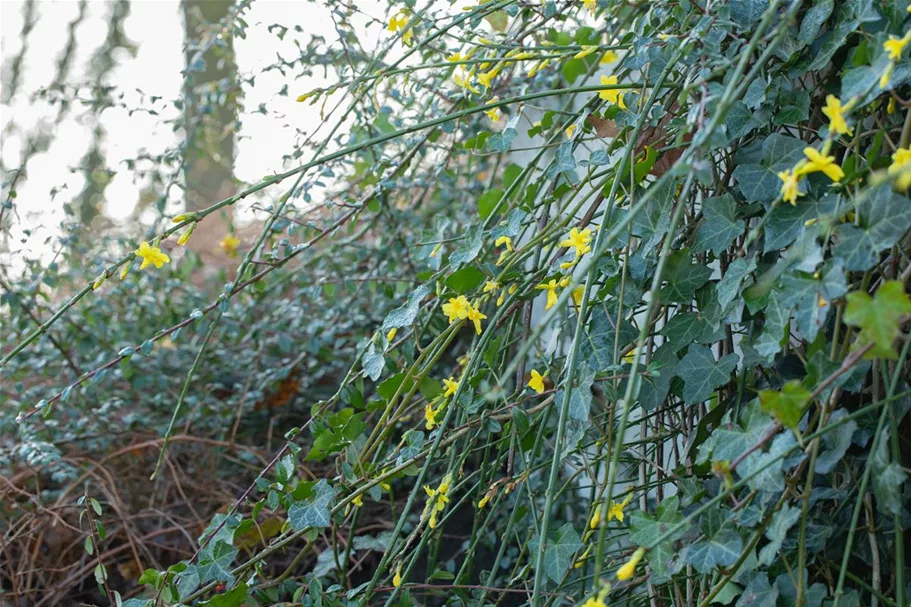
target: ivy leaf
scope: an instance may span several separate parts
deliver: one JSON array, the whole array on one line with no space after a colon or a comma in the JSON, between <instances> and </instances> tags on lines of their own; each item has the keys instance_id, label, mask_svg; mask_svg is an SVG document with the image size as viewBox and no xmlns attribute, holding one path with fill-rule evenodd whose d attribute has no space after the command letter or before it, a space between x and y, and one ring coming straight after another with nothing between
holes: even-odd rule
<instances>
[{"instance_id":1,"label":"ivy leaf","mask_svg":"<svg viewBox=\"0 0 911 607\"><path fill-rule=\"evenodd\" d=\"M846 295L847 303L844 315L845 323L861 329L858 339L860 344L873 344L872 348L865 354L865 358L880 358L893 359L898 358L892 346L900 332L899 322L901 317L911 313L911 300L905 292L902 281L885 281L878 289L874 299L865 292L859 290Z\"/></svg>"},{"instance_id":2,"label":"ivy leaf","mask_svg":"<svg viewBox=\"0 0 911 607\"><path fill-rule=\"evenodd\" d=\"M726 250L733 240L744 232L744 221L736 219L736 202L730 194L725 194L721 196L709 198L703 201L703 222L697 230L694 248L701 250L712 249L717 255Z\"/></svg>"},{"instance_id":3,"label":"ivy leaf","mask_svg":"<svg viewBox=\"0 0 911 607\"><path fill-rule=\"evenodd\" d=\"M676 495L662 501L659 505L654 516L648 514L641 511L635 511L630 516L630 541L639 545L652 545L656 540L684 518L679 511L679 499ZM655 582L659 583L675 573L682 567L682 561L675 559L674 543L686 530L681 529L659 544L654 546L648 553L648 562L652 570Z\"/></svg>"},{"instance_id":4,"label":"ivy leaf","mask_svg":"<svg viewBox=\"0 0 911 607\"><path fill-rule=\"evenodd\" d=\"M762 159L760 163L751 162L740 164L736 167L732 175L741 191L748 202L771 202L779 196L781 182L776 173L792 167L803 158L803 149L806 145L801 140L776 133L773 133L763 141L762 150Z\"/></svg>"},{"instance_id":5,"label":"ivy leaf","mask_svg":"<svg viewBox=\"0 0 911 607\"><path fill-rule=\"evenodd\" d=\"M759 560L760 564L767 566L771 564L778 554L784 542L791 527L799 520L801 513L801 509L797 507L792 507L788 504L784 504L781 509L775 513L769 526L766 530L765 535L770 542L761 549L759 555Z\"/></svg>"},{"instance_id":6,"label":"ivy leaf","mask_svg":"<svg viewBox=\"0 0 911 607\"><path fill-rule=\"evenodd\" d=\"M748 259L744 258L739 258L733 261L728 267L723 278L717 283L716 290L719 304L723 310L733 301L739 297L741 285L744 279L752 273L756 268L756 256L754 255Z\"/></svg>"},{"instance_id":7,"label":"ivy leaf","mask_svg":"<svg viewBox=\"0 0 911 607\"><path fill-rule=\"evenodd\" d=\"M299 531L306 528L321 528L330 526L331 518L330 505L335 496L336 491L325 479L321 479L312 487L311 494L307 499L297 501L291 505L288 511L288 520L294 530Z\"/></svg>"},{"instance_id":8,"label":"ivy leaf","mask_svg":"<svg viewBox=\"0 0 911 607\"><path fill-rule=\"evenodd\" d=\"M766 360L771 361L772 357L780 351L782 342L786 339L786 328L790 318L791 309L783 305L780 298L772 297L765 311L765 321L762 332L755 341L754 346L756 352Z\"/></svg>"},{"instance_id":9,"label":"ivy leaf","mask_svg":"<svg viewBox=\"0 0 911 607\"><path fill-rule=\"evenodd\" d=\"M465 294L473 291L485 281L486 275L474 266L468 266L450 274L445 281L445 286L459 294Z\"/></svg>"},{"instance_id":10,"label":"ivy leaf","mask_svg":"<svg viewBox=\"0 0 911 607\"><path fill-rule=\"evenodd\" d=\"M572 564L574 555L583 545L578 534L570 523L565 523L557 532L555 540L548 541L545 549L543 566L547 576L555 582L559 583ZM531 543L536 545L538 540L534 539ZM532 546L533 551L538 547Z\"/></svg>"},{"instance_id":11,"label":"ivy leaf","mask_svg":"<svg viewBox=\"0 0 911 607\"><path fill-rule=\"evenodd\" d=\"M846 271L864 271L877 262L880 252L894 245L898 240L911 226L911 201L892 192L891 185L886 184L873 189L857 203L856 212L860 219L860 227L850 224L842 224L836 227L834 232L838 241L833 248L833 255L843 261Z\"/></svg>"},{"instance_id":12,"label":"ivy leaf","mask_svg":"<svg viewBox=\"0 0 911 607\"><path fill-rule=\"evenodd\" d=\"M547 175L549 179L552 179L561 173L571 171L575 169L576 165L573 153L573 146L571 141L564 141L557 149L554 160L547 169Z\"/></svg>"},{"instance_id":13,"label":"ivy leaf","mask_svg":"<svg viewBox=\"0 0 911 607\"><path fill-rule=\"evenodd\" d=\"M822 271L813 275L800 272L789 273L781 278L782 289L774 294L773 298L779 298L783 307L796 310L795 317L797 329L808 342L812 342L825 323L829 312L833 305L833 300L845 294L848 290L841 262L837 260Z\"/></svg>"},{"instance_id":14,"label":"ivy leaf","mask_svg":"<svg viewBox=\"0 0 911 607\"><path fill-rule=\"evenodd\" d=\"M715 388L729 381L731 372L736 366L738 359L736 353L725 356L716 363L710 349L704 346L693 345L678 365L677 374L684 382L684 400L686 404L691 404L703 402L709 399Z\"/></svg>"},{"instance_id":15,"label":"ivy leaf","mask_svg":"<svg viewBox=\"0 0 911 607\"><path fill-rule=\"evenodd\" d=\"M248 597L248 587L242 583L230 591L220 594L216 594L208 601L201 603L200 606L211 607L238 607L243 604Z\"/></svg>"},{"instance_id":16,"label":"ivy leaf","mask_svg":"<svg viewBox=\"0 0 911 607\"><path fill-rule=\"evenodd\" d=\"M380 349L371 341L363 356L362 363L365 375L373 381L377 381L381 376L385 366L384 352Z\"/></svg>"},{"instance_id":17,"label":"ivy leaf","mask_svg":"<svg viewBox=\"0 0 911 607\"><path fill-rule=\"evenodd\" d=\"M582 342L580 346L580 354L582 358L591 369L597 372L606 370L612 367L617 331L616 320L602 307L598 307L593 312L589 327L582 337ZM624 320L619 328L620 348L633 341L638 336L638 332L628 320Z\"/></svg>"},{"instance_id":18,"label":"ivy leaf","mask_svg":"<svg viewBox=\"0 0 911 607\"><path fill-rule=\"evenodd\" d=\"M462 246L450 255L450 264L455 268L473 261L477 257L482 245L482 230L480 226L476 225L471 225L466 230Z\"/></svg>"},{"instance_id":19,"label":"ivy leaf","mask_svg":"<svg viewBox=\"0 0 911 607\"><path fill-rule=\"evenodd\" d=\"M755 23L759 20L769 4L768 0L732 0L729 5L732 20L741 28L745 30L750 30Z\"/></svg>"},{"instance_id":20,"label":"ivy leaf","mask_svg":"<svg viewBox=\"0 0 911 607\"><path fill-rule=\"evenodd\" d=\"M700 312L684 312L674 315L666 325L659 332L667 337L667 344L675 353L694 342L708 344L720 339L724 334L720 325L712 325Z\"/></svg>"},{"instance_id":21,"label":"ivy leaf","mask_svg":"<svg viewBox=\"0 0 911 607\"><path fill-rule=\"evenodd\" d=\"M784 426L794 430L802 417L811 393L805 388L799 380L790 380L783 386L781 391L769 390L763 390L759 392L760 406L762 411L772 416Z\"/></svg>"},{"instance_id":22,"label":"ivy leaf","mask_svg":"<svg viewBox=\"0 0 911 607\"><path fill-rule=\"evenodd\" d=\"M402 328L411 325L417 316L421 300L430 293L429 287L425 285L420 285L409 297L407 303L389 313L384 320L382 328L383 334L394 328Z\"/></svg>"},{"instance_id":23,"label":"ivy leaf","mask_svg":"<svg viewBox=\"0 0 911 607\"><path fill-rule=\"evenodd\" d=\"M899 515L903 508L903 501L902 496L905 483L908 477L899 462L891 461L891 453L888 447L890 441L888 429L883 429L876 452L870 455L871 459L873 487L878 506L884 510L894 515Z\"/></svg>"},{"instance_id":24,"label":"ivy leaf","mask_svg":"<svg viewBox=\"0 0 911 607\"><path fill-rule=\"evenodd\" d=\"M793 243L807 228L807 222L811 220L832 215L835 211L838 201L838 196L830 195L818 200L802 197L797 205L783 204L778 206L768 214L764 228L764 252L768 252L781 249Z\"/></svg>"},{"instance_id":25,"label":"ivy leaf","mask_svg":"<svg viewBox=\"0 0 911 607\"><path fill-rule=\"evenodd\" d=\"M769 583L765 572L761 571L755 571L752 575L735 607L776 607L779 592L777 587Z\"/></svg>"},{"instance_id":26,"label":"ivy leaf","mask_svg":"<svg viewBox=\"0 0 911 607\"><path fill-rule=\"evenodd\" d=\"M712 269L702 264L694 264L692 255L687 248L671 253L668 258L664 274L667 283L661 290L660 297L662 301L670 302L687 303L691 301L696 290L705 284L712 274Z\"/></svg>"},{"instance_id":27,"label":"ivy leaf","mask_svg":"<svg viewBox=\"0 0 911 607\"><path fill-rule=\"evenodd\" d=\"M479 216L483 219L487 219L499 203L504 191L497 189L492 189L479 196L477 200Z\"/></svg>"},{"instance_id":28,"label":"ivy leaf","mask_svg":"<svg viewBox=\"0 0 911 607\"><path fill-rule=\"evenodd\" d=\"M219 581L224 582L229 586L233 584L235 578L231 572L231 565L238 551L232 545L222 541L216 541L200 552L199 561L197 568L200 583L204 584L211 581Z\"/></svg>"},{"instance_id":29,"label":"ivy leaf","mask_svg":"<svg viewBox=\"0 0 911 607\"><path fill-rule=\"evenodd\" d=\"M816 38L820 29L827 19L831 16L833 9L833 0L821 0L808 9L801 23L798 38L803 44L808 45L812 43Z\"/></svg>"},{"instance_id":30,"label":"ivy leaf","mask_svg":"<svg viewBox=\"0 0 911 607\"><path fill-rule=\"evenodd\" d=\"M642 249L647 251L655 246L666 232L669 226L671 214L670 212L674 199L673 183L669 181L667 186L662 186L662 190L656 191L644 209L633 217L630 229L633 235L640 237L643 241Z\"/></svg>"},{"instance_id":31,"label":"ivy leaf","mask_svg":"<svg viewBox=\"0 0 911 607\"><path fill-rule=\"evenodd\" d=\"M682 553L683 560L701 573L707 573L713 570L716 566L725 567L732 565L738 560L743 549L743 540L733 529L722 529L711 537L687 546Z\"/></svg>"},{"instance_id":32,"label":"ivy leaf","mask_svg":"<svg viewBox=\"0 0 911 607\"><path fill-rule=\"evenodd\" d=\"M851 420L840 425L834 430L823 435L822 440L827 449L818 455L815 465L815 474L829 474L844 456L851 445L854 433L858 427L855 421ZM838 409L830 416L829 425L848 414L846 410Z\"/></svg>"},{"instance_id":33,"label":"ivy leaf","mask_svg":"<svg viewBox=\"0 0 911 607\"><path fill-rule=\"evenodd\" d=\"M654 353L648 368L649 373L641 377L638 399L639 404L647 411L653 410L663 403L670 390L671 382L679 362L675 352L668 344L663 344Z\"/></svg>"},{"instance_id":34,"label":"ivy leaf","mask_svg":"<svg viewBox=\"0 0 911 607\"><path fill-rule=\"evenodd\" d=\"M486 151L495 152L505 152L509 151L510 145L517 135L518 133L516 129L512 127L506 127L502 132L491 135L486 143Z\"/></svg>"}]
</instances>

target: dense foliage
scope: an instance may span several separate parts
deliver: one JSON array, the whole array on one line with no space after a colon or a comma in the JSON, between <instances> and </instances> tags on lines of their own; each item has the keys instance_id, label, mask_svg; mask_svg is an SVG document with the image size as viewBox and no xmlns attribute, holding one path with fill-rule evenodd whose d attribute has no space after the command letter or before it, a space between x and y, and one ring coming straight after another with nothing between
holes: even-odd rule
<instances>
[{"instance_id":1,"label":"dense foliage","mask_svg":"<svg viewBox=\"0 0 911 607\"><path fill-rule=\"evenodd\" d=\"M910 604L908 541L911 276L911 102L910 15L904 2L764 0L648 2L487 0L459 10L446 3L389 2L379 49L365 49L349 20L358 4L333 3L339 39L327 42L288 22L270 28L276 36L299 36L300 58L276 64L303 112L320 112L324 124L287 154L287 166L199 210L156 219L144 232L104 235L72 228L53 264L22 259L22 273L4 278L2 452L4 594L33 606L74 600L140 606L497 604L806 607ZM259 202L220 241L230 263L214 268L194 248L194 239L248 197ZM295 77L318 68L333 72L337 85L311 91L295 91ZM2 223L14 222L16 174L7 176ZM243 36L243 7L212 27ZM161 157L160 184L176 169ZM204 137L178 153L199 153Z\"/></svg>"}]
</instances>

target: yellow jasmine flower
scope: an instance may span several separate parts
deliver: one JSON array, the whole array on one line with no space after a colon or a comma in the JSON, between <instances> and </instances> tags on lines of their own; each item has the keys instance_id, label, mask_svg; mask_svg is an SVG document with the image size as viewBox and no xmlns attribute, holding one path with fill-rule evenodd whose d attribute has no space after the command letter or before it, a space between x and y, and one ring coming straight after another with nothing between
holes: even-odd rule
<instances>
[{"instance_id":1,"label":"yellow jasmine flower","mask_svg":"<svg viewBox=\"0 0 911 607\"><path fill-rule=\"evenodd\" d=\"M577 128L577 125L574 124L569 126L565 129L565 133L568 139L571 139L573 135Z\"/></svg>"},{"instance_id":2,"label":"yellow jasmine flower","mask_svg":"<svg viewBox=\"0 0 911 607\"><path fill-rule=\"evenodd\" d=\"M904 49L911 40L911 30L904 37L900 38L890 35L889 39L883 43L883 48L888 54L890 61L897 61L900 59Z\"/></svg>"},{"instance_id":3,"label":"yellow jasmine flower","mask_svg":"<svg viewBox=\"0 0 911 607\"><path fill-rule=\"evenodd\" d=\"M467 319L471 305L463 294L455 298L450 298L448 303L442 305L442 312L447 315L450 323L452 323L459 319Z\"/></svg>"},{"instance_id":4,"label":"yellow jasmine flower","mask_svg":"<svg viewBox=\"0 0 911 607\"><path fill-rule=\"evenodd\" d=\"M363 494L360 494L353 498L351 503L354 505L358 507L362 507L363 505Z\"/></svg>"},{"instance_id":5,"label":"yellow jasmine flower","mask_svg":"<svg viewBox=\"0 0 911 607\"><path fill-rule=\"evenodd\" d=\"M582 230L573 227L566 238L560 242L560 247L571 247L575 249L576 256L580 257L591 251L590 243L592 236L591 230L587 228Z\"/></svg>"},{"instance_id":6,"label":"yellow jasmine flower","mask_svg":"<svg viewBox=\"0 0 911 607\"><path fill-rule=\"evenodd\" d=\"M512 239L508 236L500 236L495 242L495 246L501 246L506 245L506 250L510 252L514 250L513 243Z\"/></svg>"},{"instance_id":7,"label":"yellow jasmine flower","mask_svg":"<svg viewBox=\"0 0 911 607\"><path fill-rule=\"evenodd\" d=\"M892 156L892 163L888 169L888 174L896 179L896 186L900 189L904 190L911 186L911 149L907 149L899 148Z\"/></svg>"},{"instance_id":8,"label":"yellow jasmine flower","mask_svg":"<svg viewBox=\"0 0 911 607\"><path fill-rule=\"evenodd\" d=\"M107 277L105 273L100 274L92 284L92 291L96 290L100 288L106 280Z\"/></svg>"},{"instance_id":9,"label":"yellow jasmine flower","mask_svg":"<svg viewBox=\"0 0 911 607\"><path fill-rule=\"evenodd\" d=\"M482 329L481 320L488 318L475 307L470 307L468 314L468 319L474 323L477 335L481 335Z\"/></svg>"},{"instance_id":10,"label":"yellow jasmine flower","mask_svg":"<svg viewBox=\"0 0 911 607\"><path fill-rule=\"evenodd\" d=\"M830 156L824 155L811 147L804 148L804 153L809 162L804 163L795 172L795 176L807 174L815 172L822 172L832 180L836 182L841 180L844 176L844 172L840 166L836 164L834 156Z\"/></svg>"},{"instance_id":11,"label":"yellow jasmine flower","mask_svg":"<svg viewBox=\"0 0 911 607\"><path fill-rule=\"evenodd\" d=\"M517 61L532 59L536 56L530 52L519 52L512 56L513 59Z\"/></svg>"},{"instance_id":12,"label":"yellow jasmine flower","mask_svg":"<svg viewBox=\"0 0 911 607\"><path fill-rule=\"evenodd\" d=\"M596 529L600 523L601 517L601 511L602 509L601 504L598 504L594 511L594 512L589 522L589 529Z\"/></svg>"},{"instance_id":13,"label":"yellow jasmine flower","mask_svg":"<svg viewBox=\"0 0 911 607\"><path fill-rule=\"evenodd\" d=\"M179 214L172 219L172 223L181 223L189 219L193 218L197 214L190 212L192 213L185 213Z\"/></svg>"},{"instance_id":14,"label":"yellow jasmine flower","mask_svg":"<svg viewBox=\"0 0 911 607\"><path fill-rule=\"evenodd\" d=\"M124 280L127 276L131 268L132 262L131 260L130 262L126 263L122 269L121 270L119 276L120 280Z\"/></svg>"},{"instance_id":15,"label":"yellow jasmine flower","mask_svg":"<svg viewBox=\"0 0 911 607\"><path fill-rule=\"evenodd\" d=\"M576 258L576 259L569 261L561 263L559 267L563 270L568 270L578 264L579 258Z\"/></svg>"},{"instance_id":16,"label":"yellow jasmine flower","mask_svg":"<svg viewBox=\"0 0 911 607\"><path fill-rule=\"evenodd\" d=\"M528 387L538 394L542 394L545 390L544 381L543 381L545 376L541 374L536 370L532 369L531 372L531 378L528 383Z\"/></svg>"},{"instance_id":17,"label":"yellow jasmine flower","mask_svg":"<svg viewBox=\"0 0 911 607\"><path fill-rule=\"evenodd\" d=\"M479 90L470 83L474 76L474 68L466 74L463 77L460 72L453 73L453 82L458 86L476 94L480 94Z\"/></svg>"},{"instance_id":18,"label":"yellow jasmine flower","mask_svg":"<svg viewBox=\"0 0 911 607\"><path fill-rule=\"evenodd\" d=\"M502 305L505 301L507 294L512 295L517 289L517 285L510 285L509 289L504 289L501 293L496 302L498 307Z\"/></svg>"},{"instance_id":19,"label":"yellow jasmine flower","mask_svg":"<svg viewBox=\"0 0 911 607\"><path fill-rule=\"evenodd\" d=\"M483 509L489 502L491 498L490 494L486 494L478 503L477 505L478 509Z\"/></svg>"},{"instance_id":20,"label":"yellow jasmine flower","mask_svg":"<svg viewBox=\"0 0 911 607\"><path fill-rule=\"evenodd\" d=\"M396 570L396 572L393 579L393 586L397 588L401 586L402 581L401 570L401 566L399 566Z\"/></svg>"},{"instance_id":21,"label":"yellow jasmine flower","mask_svg":"<svg viewBox=\"0 0 911 607\"><path fill-rule=\"evenodd\" d=\"M549 282L540 284L534 288L547 291L547 295L546 310L548 310L556 304L558 299L556 292L556 290L559 286L558 281L552 278Z\"/></svg>"},{"instance_id":22,"label":"yellow jasmine flower","mask_svg":"<svg viewBox=\"0 0 911 607\"><path fill-rule=\"evenodd\" d=\"M599 597L591 597L580 607L607 607L604 601ZM583 559L586 558L590 550L590 546L589 548L583 556ZM577 567L579 566L577 563Z\"/></svg>"},{"instance_id":23,"label":"yellow jasmine flower","mask_svg":"<svg viewBox=\"0 0 911 607\"><path fill-rule=\"evenodd\" d=\"M483 288L483 293L488 293L496 290L500 288L499 282L488 280L485 284Z\"/></svg>"},{"instance_id":24,"label":"yellow jasmine flower","mask_svg":"<svg viewBox=\"0 0 911 607\"><path fill-rule=\"evenodd\" d=\"M622 581L630 579L633 575L636 567L643 557L645 553L645 549L640 547L634 553L627 563L622 566L617 572L616 575L617 579Z\"/></svg>"},{"instance_id":25,"label":"yellow jasmine flower","mask_svg":"<svg viewBox=\"0 0 911 607\"><path fill-rule=\"evenodd\" d=\"M843 114L850 109L851 103L844 107L838 98L831 94L826 97L826 105L822 110L823 114L829 118L830 122L829 128L836 133L851 135L853 130L848 127Z\"/></svg>"},{"instance_id":26,"label":"yellow jasmine flower","mask_svg":"<svg viewBox=\"0 0 911 607\"><path fill-rule=\"evenodd\" d=\"M897 106L896 101L894 97L890 97L887 106L887 113L892 115L895 111Z\"/></svg>"},{"instance_id":27,"label":"yellow jasmine flower","mask_svg":"<svg viewBox=\"0 0 911 607\"><path fill-rule=\"evenodd\" d=\"M231 234L227 234L219 243L219 246L224 252L233 257L237 255L237 249L241 242L238 238Z\"/></svg>"},{"instance_id":28,"label":"yellow jasmine flower","mask_svg":"<svg viewBox=\"0 0 911 607\"><path fill-rule=\"evenodd\" d=\"M594 45L589 46L582 46L582 50L573 56L574 59L581 59L592 54L598 50L598 46Z\"/></svg>"},{"instance_id":29,"label":"yellow jasmine flower","mask_svg":"<svg viewBox=\"0 0 911 607\"><path fill-rule=\"evenodd\" d=\"M388 23L387 27L387 31L396 32L402 29L407 26L408 22L408 17L406 13L401 12L396 15L392 17Z\"/></svg>"},{"instance_id":30,"label":"yellow jasmine flower","mask_svg":"<svg viewBox=\"0 0 911 607\"><path fill-rule=\"evenodd\" d=\"M194 222L185 230L177 240L177 245L184 246L189 239L195 229L197 224Z\"/></svg>"},{"instance_id":31,"label":"yellow jasmine flower","mask_svg":"<svg viewBox=\"0 0 911 607\"><path fill-rule=\"evenodd\" d=\"M797 198L803 194L799 190L798 179L800 178L798 173L788 170L777 173L782 182L781 189L781 194L783 201L788 202L794 206L796 206Z\"/></svg>"},{"instance_id":32,"label":"yellow jasmine flower","mask_svg":"<svg viewBox=\"0 0 911 607\"><path fill-rule=\"evenodd\" d=\"M595 9L597 4L597 0L583 0L583 4L585 9L589 11L590 13L594 14Z\"/></svg>"},{"instance_id":33,"label":"yellow jasmine flower","mask_svg":"<svg viewBox=\"0 0 911 607\"><path fill-rule=\"evenodd\" d=\"M157 268L161 268L166 263L170 262L169 256L163 252L159 247L150 246L148 242L143 241L134 253L143 259L140 270L145 269L148 265L153 265Z\"/></svg>"},{"instance_id":34,"label":"yellow jasmine flower","mask_svg":"<svg viewBox=\"0 0 911 607\"><path fill-rule=\"evenodd\" d=\"M459 382L455 381L451 377L443 380L445 390L444 394L444 398L454 395L458 389L459 385Z\"/></svg>"},{"instance_id":35,"label":"yellow jasmine flower","mask_svg":"<svg viewBox=\"0 0 911 607\"><path fill-rule=\"evenodd\" d=\"M624 508L631 502L633 495L631 491L624 500L618 503L612 500L608 510L607 521L609 522L615 519L621 522L624 522Z\"/></svg>"},{"instance_id":36,"label":"yellow jasmine flower","mask_svg":"<svg viewBox=\"0 0 911 607\"><path fill-rule=\"evenodd\" d=\"M300 95L296 98L296 102L300 103L304 102L312 97L317 96L322 92L321 89L316 89L309 92Z\"/></svg>"},{"instance_id":37,"label":"yellow jasmine flower","mask_svg":"<svg viewBox=\"0 0 911 607\"><path fill-rule=\"evenodd\" d=\"M600 99L605 100L617 105L622 109L626 108L623 98L624 89L609 89L600 91L599 94ZM602 75L600 81L602 85L614 85L618 84L618 79L616 75L608 76Z\"/></svg>"},{"instance_id":38,"label":"yellow jasmine flower","mask_svg":"<svg viewBox=\"0 0 911 607\"><path fill-rule=\"evenodd\" d=\"M458 62L463 61L467 59L467 57L463 56L460 51L456 51L447 57L446 60L448 62Z\"/></svg>"},{"instance_id":39,"label":"yellow jasmine flower","mask_svg":"<svg viewBox=\"0 0 911 607\"><path fill-rule=\"evenodd\" d=\"M442 411L444 407L441 406L439 409L434 410L432 403L428 403L425 407L425 413L424 417L426 422L426 429L431 430L438 424L437 417Z\"/></svg>"},{"instance_id":40,"label":"yellow jasmine flower","mask_svg":"<svg viewBox=\"0 0 911 607\"><path fill-rule=\"evenodd\" d=\"M496 77L501 69L502 68L497 68L486 72L482 73L477 76L478 82L489 89L491 87L491 83L492 79Z\"/></svg>"},{"instance_id":41,"label":"yellow jasmine flower","mask_svg":"<svg viewBox=\"0 0 911 607\"><path fill-rule=\"evenodd\" d=\"M886 68L883 72L880 77L879 84L879 89L885 89L888 85L891 79L892 74L894 69L894 63L889 63Z\"/></svg>"},{"instance_id":42,"label":"yellow jasmine flower","mask_svg":"<svg viewBox=\"0 0 911 607\"><path fill-rule=\"evenodd\" d=\"M574 568L580 568L583 566L586 559L589 558L591 551L592 547L590 544L586 549L584 553L578 558L574 565ZM594 605L600 604L596 601L592 603L593 598L588 600L583 607L588 606L594 607ZM601 602L600 605L604 605Z\"/></svg>"},{"instance_id":43,"label":"yellow jasmine flower","mask_svg":"<svg viewBox=\"0 0 911 607\"><path fill-rule=\"evenodd\" d=\"M491 121L495 122L499 121L501 114L499 107L495 107L484 111L484 112L488 117ZM490 103L495 103L500 100L496 97L495 97L490 100Z\"/></svg>"},{"instance_id":44,"label":"yellow jasmine flower","mask_svg":"<svg viewBox=\"0 0 911 607\"><path fill-rule=\"evenodd\" d=\"M606 64L614 62L618 60L620 56L616 52L612 50L607 50L604 54L600 59L599 64Z\"/></svg>"},{"instance_id":45,"label":"yellow jasmine flower","mask_svg":"<svg viewBox=\"0 0 911 607\"><path fill-rule=\"evenodd\" d=\"M434 257L438 254L442 247L442 243L439 243L432 249L429 255L430 259Z\"/></svg>"},{"instance_id":46,"label":"yellow jasmine flower","mask_svg":"<svg viewBox=\"0 0 911 607\"><path fill-rule=\"evenodd\" d=\"M582 302L583 297L585 288L584 286L580 286L573 290L572 295L573 300L576 306L580 306Z\"/></svg>"},{"instance_id":47,"label":"yellow jasmine flower","mask_svg":"<svg viewBox=\"0 0 911 607\"><path fill-rule=\"evenodd\" d=\"M426 504L422 517L423 518L429 514L429 519L428 523L430 528L433 529L437 526L437 514L443 510L449 501L448 493L451 480L450 475L447 474L443 479L437 489L433 489L425 484L424 489L429 498Z\"/></svg>"},{"instance_id":48,"label":"yellow jasmine flower","mask_svg":"<svg viewBox=\"0 0 911 607\"><path fill-rule=\"evenodd\" d=\"M395 338L397 332L397 328L392 328L387 332L386 337L387 341L390 342Z\"/></svg>"}]
</instances>

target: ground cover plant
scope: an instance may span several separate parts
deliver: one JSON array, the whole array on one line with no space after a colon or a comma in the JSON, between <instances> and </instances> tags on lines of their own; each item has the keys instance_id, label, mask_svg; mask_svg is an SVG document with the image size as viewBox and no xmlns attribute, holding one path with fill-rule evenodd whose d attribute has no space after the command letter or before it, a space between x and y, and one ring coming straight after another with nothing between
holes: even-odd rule
<instances>
[{"instance_id":1,"label":"ground cover plant","mask_svg":"<svg viewBox=\"0 0 911 607\"><path fill-rule=\"evenodd\" d=\"M301 114L320 114L319 129L300 133L283 166L253 184L236 181L220 197L191 196L195 166L215 157L243 99L244 79L208 73L231 62L231 39L245 36L249 3L232 4L188 43L185 90L174 125L186 134L177 148L129 167L150 182L152 220L128 229L103 229L91 209L105 188L67 203L67 226L52 264L23 254L3 274L0 584L5 605L410 605L905 606L911 601L908 543L910 482L911 172L911 7L902 1L776 0L622 2L615 0L484 0L474 3L390 1L367 26L380 37L375 49L364 43L361 2L332 2L333 38L313 35L303 23L275 23L269 33L299 40L299 57L279 59L262 71L282 74ZM122 102L100 79L81 88L51 87L42 93L99 113ZM4 167L2 228L17 221L16 183L40 177ZM332 75L327 86L300 90L296 81L315 72ZM173 184L186 185L183 209L166 204Z\"/></svg>"}]
</instances>

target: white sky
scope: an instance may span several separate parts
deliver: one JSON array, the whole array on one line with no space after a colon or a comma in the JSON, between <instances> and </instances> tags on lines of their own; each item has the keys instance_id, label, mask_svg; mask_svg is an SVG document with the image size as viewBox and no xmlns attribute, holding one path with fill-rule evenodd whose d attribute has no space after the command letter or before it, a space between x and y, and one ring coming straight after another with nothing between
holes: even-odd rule
<instances>
[{"instance_id":1,"label":"white sky","mask_svg":"<svg viewBox=\"0 0 911 607\"><path fill-rule=\"evenodd\" d=\"M138 202L142 183L134 183L134 175L121 163L143 151L154 155L176 145L176 136L162 120L176 117L177 109L167 103L181 95L184 32L179 0L134 0L124 26L127 37L139 48L136 57L123 56L108 82L126 93L125 103L133 107L149 107L148 96L161 96L155 107L161 114L156 117L140 111L130 116L125 109L106 109L99 120L106 131L105 153L108 167L118 172L106 191L105 214L116 221L128 218ZM50 149L31 158L25 170L30 179L17 185L16 208L19 220L14 221L12 249L32 253L48 250L47 238L56 234L63 203L76 196L84 186L84 176L71 170L88 150L92 140L92 124L84 119L86 110L78 107L56 128ZM285 169L281 157L294 149L295 128L310 131L319 125L318 107L295 103L295 96L327 83L318 77L291 81L276 70L257 76L254 87L246 87L243 103L246 111L236 145L235 174L242 182L255 183L267 174ZM10 104L0 104L0 125L3 135L0 152L7 169L19 166L26 137L43 121L51 124L58 109L45 102L31 104L29 98L35 91L50 84L67 37L67 26L79 13L76 0L38 2L38 23L29 37L20 86ZM287 60L300 56L294 39L306 46L310 34L321 34L331 41L337 37L325 6L290 0L257 0L243 16L249 25L246 39L234 40L240 75L256 75L280 55ZM89 0L87 16L76 30L76 55L68 82L84 82L89 58L105 38L110 4L96 0ZM0 0L0 36L4 69L22 49L23 1ZM361 17L361 43L369 49L388 34L376 24L368 28ZM381 17L386 3L365 0L359 8ZM290 28L282 42L266 28L276 22ZM24 229L37 229L35 234L20 245ZM68 187L52 200L48 191L53 187ZM290 85L287 98L276 94L285 84ZM252 113L264 102L270 114ZM301 25L305 33L296 35L292 26ZM181 189L172 187L171 197L180 197ZM17 134L9 132L10 122L15 123Z\"/></svg>"}]
</instances>

